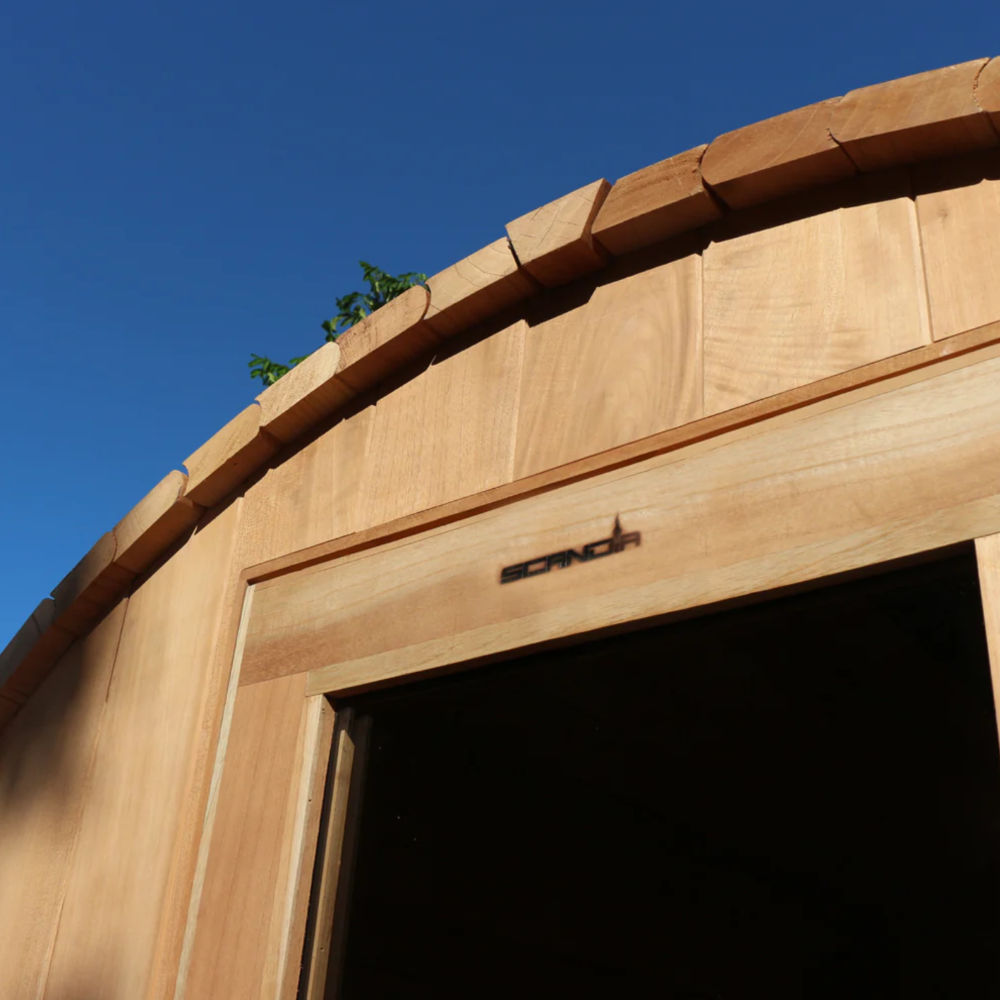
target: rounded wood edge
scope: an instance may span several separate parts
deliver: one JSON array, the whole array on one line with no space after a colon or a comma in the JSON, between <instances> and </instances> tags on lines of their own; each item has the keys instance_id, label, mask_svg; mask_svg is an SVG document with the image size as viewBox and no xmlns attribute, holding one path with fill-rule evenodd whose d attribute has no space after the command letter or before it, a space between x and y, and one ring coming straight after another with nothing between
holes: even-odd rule
<instances>
[{"instance_id":1,"label":"rounded wood edge","mask_svg":"<svg viewBox=\"0 0 1000 1000\"><path fill-rule=\"evenodd\" d=\"M978 105L990 118L994 127L1000 136L1000 55L990 60L980 72L976 81L975 98Z\"/></svg>"},{"instance_id":2,"label":"rounded wood edge","mask_svg":"<svg viewBox=\"0 0 1000 1000\"><path fill-rule=\"evenodd\" d=\"M831 181L823 170L802 169L821 152L828 164L839 158L831 151L838 146L862 173L867 167L850 155L850 142L841 122L863 96L877 90L884 96L904 88L933 97L943 75L976 62L978 68L969 77L967 97L993 135L987 141L980 130L972 144L1000 146L1000 56L932 71L852 91L847 95L794 110L722 135L697 150L692 190L677 200L684 205L702 191L733 209L774 200ZM419 321L405 320L399 330L373 314L342 347L344 358L332 378L350 380L352 368L361 368L376 350L385 358L375 369L379 380L410 358L410 350L387 351L385 346L415 330L421 335L420 346L461 332L517 302L543 291L545 287L522 266L509 239L504 237L429 279L429 291ZM211 507L275 455L280 441L261 426L261 405L254 401L185 461L188 472L184 496L199 508ZM110 593L118 594L135 574L115 564L115 532L108 532L54 590L56 612L44 635L68 620L73 627L66 634L81 634ZM944 114L924 126L923 141L911 145L901 163L944 157L969 151L968 140L957 140L969 115L960 111ZM690 150L619 179L604 194L598 212L586 221L579 238L596 241L613 255L617 252L594 232L605 212L623 214L622 202L629 187L664 163L689 156ZM822 128L816 119L810 122L810 139L796 151L792 144L782 147L782 125L826 105L830 110L825 126L835 146L824 146ZM881 118L870 125L865 140L894 135L912 128L905 102L888 100ZM503 267L488 269L484 280L470 283L467 274L479 268L485 253L502 256L500 244L505 244L512 260ZM696 211L679 218L669 236L698 228L710 221ZM596 268L587 254L568 258L582 261L578 274L562 272L561 280L569 281ZM716 167L745 145L743 164L715 173ZM740 181L755 191L752 202L724 190ZM193 496L191 491L213 477L219 482ZM443 288L435 310L434 286ZM964 94L959 92L952 102L960 104ZM883 169L880 161L866 169ZM7 647L14 646L22 628Z\"/></svg>"}]
</instances>

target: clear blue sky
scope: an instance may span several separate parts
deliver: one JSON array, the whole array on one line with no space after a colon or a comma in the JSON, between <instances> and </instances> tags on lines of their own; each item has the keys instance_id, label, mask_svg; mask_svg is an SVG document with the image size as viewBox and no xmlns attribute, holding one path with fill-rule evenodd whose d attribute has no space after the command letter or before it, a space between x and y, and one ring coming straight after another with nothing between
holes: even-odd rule
<instances>
[{"instance_id":1,"label":"clear blue sky","mask_svg":"<svg viewBox=\"0 0 1000 1000\"><path fill-rule=\"evenodd\" d=\"M100 534L257 394L246 365L251 350L282 358L318 347L336 296L359 286L359 258L391 270L435 272L502 235L505 222L599 177L613 179L748 123L865 85L1000 52L1000 6L918 2L762 3L539 2L402 4L177 0L168 2L36 0L0 8L0 221L0 343L3 349L0 647Z\"/></svg>"}]
</instances>

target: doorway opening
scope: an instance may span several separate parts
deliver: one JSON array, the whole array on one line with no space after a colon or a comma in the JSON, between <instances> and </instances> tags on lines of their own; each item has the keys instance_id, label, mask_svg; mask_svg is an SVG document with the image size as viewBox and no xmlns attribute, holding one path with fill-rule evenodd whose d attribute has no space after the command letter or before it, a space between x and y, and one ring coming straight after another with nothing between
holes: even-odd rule
<instances>
[{"instance_id":1,"label":"doorway opening","mask_svg":"<svg viewBox=\"0 0 1000 1000\"><path fill-rule=\"evenodd\" d=\"M349 707L370 722L364 781L358 788L359 822L349 898L337 907L343 945L330 972L327 1000L652 996L690 1000L1000 996L1000 757L975 558L965 553L905 569L520 659L506 664L354 698Z\"/></svg>"}]
</instances>

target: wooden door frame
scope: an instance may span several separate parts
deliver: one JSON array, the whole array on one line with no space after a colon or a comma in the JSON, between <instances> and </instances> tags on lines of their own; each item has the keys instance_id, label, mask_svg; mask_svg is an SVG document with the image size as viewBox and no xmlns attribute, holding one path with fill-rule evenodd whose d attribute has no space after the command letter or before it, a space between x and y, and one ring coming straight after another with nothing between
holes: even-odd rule
<instances>
[{"instance_id":1,"label":"wooden door frame","mask_svg":"<svg viewBox=\"0 0 1000 1000\"><path fill-rule=\"evenodd\" d=\"M1000 692L1000 402L995 423L987 406L995 394L1000 401L1000 323L734 410L535 476L246 569L243 615L233 645L231 696L241 682L247 638L251 634L258 589L309 579L373 559L392 560L406 545L435 543L450 531L464 530L471 535L493 515L509 518L535 501L576 503L581 484L615 485L705 453L707 448L735 454L751 440L772 430L803 427L810 418L851 421L852 407L879 406L883 417L902 426L925 419L924 405L939 405L944 426L942 441L928 447L924 471L935 469L943 454L959 464L967 461L974 485L961 484L930 514L900 503L893 522L877 523L845 540L846 553L834 546L805 561L757 560L751 579L741 578L736 586L720 571L720 585L703 587L682 607L675 592L650 590L630 618L602 591L592 600L575 592L573 600L588 606L587 628L571 614L564 632L524 628L517 615L484 638L482 629L424 644L419 652L406 644L328 668L290 648L280 675L306 673L298 751L299 790L289 797L291 844L284 860L284 919L275 988L260 995L291 1000L297 983L295 953L302 947L321 818L316 803L325 784L335 729L331 701L371 687L399 683L440 670L462 668L623 627L811 584L818 580L920 556L924 552L960 543L975 543L995 693ZM861 506L887 483L875 479L850 485L848 495ZM547 551L542 539L527 532L523 540L525 558ZM224 722L213 785L221 781L227 739ZM984 449L995 448L998 469L982 471ZM212 829L209 815L202 837L203 873ZM804 537L782 539L790 552L805 545ZM189 939L196 931L197 899L192 899ZM340 765L333 771L330 788L345 784ZM885 452L889 474L900 464L890 449ZM915 438L912 431L900 451L913 450ZM987 473L989 491L975 493ZM336 732L346 731L344 718L339 718ZM587 566L573 570L581 581ZM967 449L968 458L947 450ZM858 454L845 451L845 462Z\"/></svg>"}]
</instances>

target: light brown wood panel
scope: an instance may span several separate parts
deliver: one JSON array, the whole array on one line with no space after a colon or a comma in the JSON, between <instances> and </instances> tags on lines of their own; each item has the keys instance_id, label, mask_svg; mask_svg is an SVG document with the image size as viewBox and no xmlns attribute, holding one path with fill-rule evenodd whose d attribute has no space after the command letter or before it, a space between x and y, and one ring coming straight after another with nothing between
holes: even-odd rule
<instances>
[{"instance_id":1,"label":"light brown wood panel","mask_svg":"<svg viewBox=\"0 0 1000 1000\"><path fill-rule=\"evenodd\" d=\"M474 326L497 312L534 294L540 288L527 271L519 267L506 236L472 254L429 279L430 301L424 321L441 337L450 337Z\"/></svg>"},{"instance_id":2,"label":"light brown wood panel","mask_svg":"<svg viewBox=\"0 0 1000 1000\"><path fill-rule=\"evenodd\" d=\"M722 212L702 182L700 163L707 146L702 145L641 169L616 181L593 222L592 235L606 249L616 255L624 254L702 225L720 217Z\"/></svg>"},{"instance_id":3,"label":"light brown wood panel","mask_svg":"<svg viewBox=\"0 0 1000 1000\"><path fill-rule=\"evenodd\" d=\"M978 59L854 90L840 101L832 113L830 132L862 171L871 171L1000 144L1000 139L974 97L976 80L988 60Z\"/></svg>"},{"instance_id":4,"label":"light brown wood panel","mask_svg":"<svg viewBox=\"0 0 1000 1000\"><path fill-rule=\"evenodd\" d=\"M92 766L127 603L123 599L88 636L73 643L0 740L0 958L0 995L6 1000L36 1000L43 991ZM88 983L81 969L77 995L88 995Z\"/></svg>"},{"instance_id":5,"label":"light brown wood panel","mask_svg":"<svg viewBox=\"0 0 1000 1000\"><path fill-rule=\"evenodd\" d=\"M430 328L424 320L430 304L430 295L427 288L419 285L412 287L378 309L340 336L337 343L343 353L338 378L357 392L367 389L439 344L442 338Z\"/></svg>"},{"instance_id":6,"label":"light brown wood panel","mask_svg":"<svg viewBox=\"0 0 1000 1000\"><path fill-rule=\"evenodd\" d=\"M930 341L923 270L915 208L909 197L895 197L826 211L712 241L704 255L704 327L705 413L718 412L918 347Z\"/></svg>"},{"instance_id":7,"label":"light brown wood panel","mask_svg":"<svg viewBox=\"0 0 1000 1000\"><path fill-rule=\"evenodd\" d=\"M306 699L303 708L303 719L296 751L296 772L291 785L269 928L261 996L278 1000L295 1000L301 971L312 878L316 858L326 776L330 761L335 718L332 706L324 696Z\"/></svg>"},{"instance_id":8,"label":"light brown wood panel","mask_svg":"<svg viewBox=\"0 0 1000 1000\"><path fill-rule=\"evenodd\" d=\"M977 103L990 117L996 130L1000 135L1000 57L994 57L981 72L978 79L975 94Z\"/></svg>"},{"instance_id":9,"label":"light brown wood panel","mask_svg":"<svg viewBox=\"0 0 1000 1000\"><path fill-rule=\"evenodd\" d=\"M602 179L562 197L508 224L507 233L521 266L545 286L562 284L603 266L606 261L605 255L595 245L590 231L594 219L612 186Z\"/></svg>"},{"instance_id":10,"label":"light brown wood panel","mask_svg":"<svg viewBox=\"0 0 1000 1000\"><path fill-rule=\"evenodd\" d=\"M56 625L76 635L86 635L108 608L122 597L136 575L114 563L117 545L114 532L106 532L89 551L51 592L55 603L53 620Z\"/></svg>"},{"instance_id":11,"label":"light brown wood panel","mask_svg":"<svg viewBox=\"0 0 1000 1000\"><path fill-rule=\"evenodd\" d=\"M999 152L958 160L954 160L915 169L916 201L925 261L932 333L935 339L942 339L974 326L1000 319L1000 156Z\"/></svg>"},{"instance_id":12,"label":"light brown wood panel","mask_svg":"<svg viewBox=\"0 0 1000 1000\"><path fill-rule=\"evenodd\" d=\"M115 564L135 574L143 572L172 545L191 530L205 511L184 495L188 476L178 471L172 471L155 487L115 526L114 533L116 540Z\"/></svg>"},{"instance_id":13,"label":"light brown wood panel","mask_svg":"<svg viewBox=\"0 0 1000 1000\"><path fill-rule=\"evenodd\" d=\"M46 1000L62 1000L87 984L89 994L107 1000L131 1000L148 995L164 919L177 919L184 906L173 907L172 893L186 889L171 884L181 840L191 834L190 803L199 796L198 777L204 770L207 736L202 730L219 657L217 648L228 580L235 576L231 563L239 503L200 526L188 543L137 588L130 600L71 872L45 996Z\"/></svg>"},{"instance_id":14,"label":"light brown wood panel","mask_svg":"<svg viewBox=\"0 0 1000 1000\"><path fill-rule=\"evenodd\" d=\"M243 578L250 583L257 583L364 550L389 541L424 531L592 476L616 470L736 431L747 432L753 425L852 393L881 391L878 384L891 380L898 386L902 378L920 380L934 374L1000 355L1000 321L843 373L646 437L636 441L467 497L348 534L245 568Z\"/></svg>"},{"instance_id":15,"label":"light brown wood panel","mask_svg":"<svg viewBox=\"0 0 1000 1000\"><path fill-rule=\"evenodd\" d=\"M260 997L269 957L268 950L275 903L280 898L279 879L283 846L291 827L290 797L294 796L305 723L304 676L291 676L274 682L240 687L234 710L206 874L198 915L190 967L177 995L188 1000L211 1000L216 997L237 1000Z\"/></svg>"},{"instance_id":16,"label":"light brown wood panel","mask_svg":"<svg viewBox=\"0 0 1000 1000\"><path fill-rule=\"evenodd\" d=\"M370 405L343 419L303 448L270 470L246 491L241 531L241 562L246 565L273 558L363 528L359 486L368 459L376 406Z\"/></svg>"},{"instance_id":17,"label":"light brown wood panel","mask_svg":"<svg viewBox=\"0 0 1000 1000\"><path fill-rule=\"evenodd\" d=\"M338 344L329 342L324 344L256 397L260 407L260 427L282 442L290 442L344 403L354 392L336 377L342 363L342 353Z\"/></svg>"},{"instance_id":18,"label":"light brown wood panel","mask_svg":"<svg viewBox=\"0 0 1000 1000\"><path fill-rule=\"evenodd\" d=\"M455 352L437 357L425 370L377 400L370 452L365 465L362 483L365 524L380 523L509 481L512 477L519 387L525 335L525 322L519 321L467 347L455 342Z\"/></svg>"},{"instance_id":19,"label":"light brown wood panel","mask_svg":"<svg viewBox=\"0 0 1000 1000\"><path fill-rule=\"evenodd\" d=\"M722 135L709 145L701 164L703 179L731 208L743 208L811 187L835 181L856 174L856 168L843 150L830 136L829 123L833 109L840 99L834 98L771 118Z\"/></svg>"},{"instance_id":20,"label":"light brown wood panel","mask_svg":"<svg viewBox=\"0 0 1000 1000\"><path fill-rule=\"evenodd\" d=\"M993 534L975 539L984 622L989 653L994 703L998 726L1000 729L1000 534Z\"/></svg>"},{"instance_id":21,"label":"light brown wood panel","mask_svg":"<svg viewBox=\"0 0 1000 1000\"><path fill-rule=\"evenodd\" d=\"M196 504L205 507L213 507L276 453L280 445L278 440L260 427L261 407L254 402L238 414L187 458L184 463L188 473L185 495Z\"/></svg>"},{"instance_id":22,"label":"light brown wood panel","mask_svg":"<svg viewBox=\"0 0 1000 1000\"><path fill-rule=\"evenodd\" d=\"M338 711L334 746L335 758L332 762L326 792L329 803L328 816L319 850L320 863L316 897L313 903L313 933L308 960L308 974L305 1000L325 1000L339 878L341 871L348 810L355 759L356 744L352 728L355 713L349 708Z\"/></svg>"},{"instance_id":23,"label":"light brown wood panel","mask_svg":"<svg viewBox=\"0 0 1000 1000\"><path fill-rule=\"evenodd\" d=\"M572 634L808 580L967 539L1000 528L1000 363L994 346L991 360L956 359L954 369L941 374L914 373L674 452L410 538L257 584L243 663L244 675L267 676L282 670L321 670L308 690L340 690ZM609 536L616 513L627 531L642 531L642 545L609 558L500 586L500 568Z\"/></svg>"},{"instance_id":24,"label":"light brown wood panel","mask_svg":"<svg viewBox=\"0 0 1000 1000\"><path fill-rule=\"evenodd\" d=\"M532 327L526 336L517 433L515 478L521 478L702 417L702 376L701 257L692 255L598 285L588 302Z\"/></svg>"}]
</instances>

